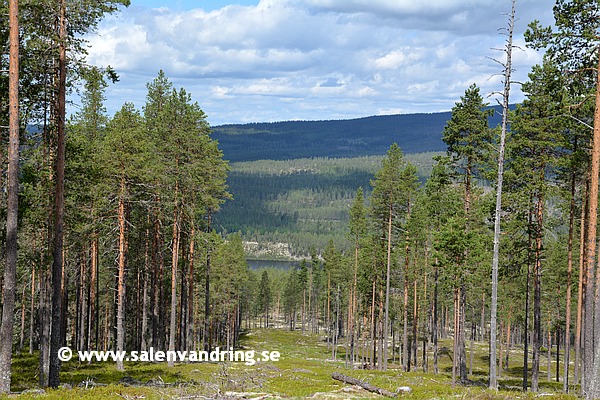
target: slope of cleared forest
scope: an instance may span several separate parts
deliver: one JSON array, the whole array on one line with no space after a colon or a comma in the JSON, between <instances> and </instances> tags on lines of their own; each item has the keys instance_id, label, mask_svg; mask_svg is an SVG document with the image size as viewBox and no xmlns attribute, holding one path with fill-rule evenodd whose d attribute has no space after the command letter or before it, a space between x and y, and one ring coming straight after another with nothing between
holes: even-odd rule
<instances>
[{"instance_id":1,"label":"slope of cleared forest","mask_svg":"<svg viewBox=\"0 0 600 400\"><path fill-rule=\"evenodd\" d=\"M371 190L370 182L381 165L383 156L366 156L351 158L305 158L289 160L266 160L232 163L227 182L233 199L225 203L219 213L214 216L217 226L224 232L241 232L244 240L259 245L254 247L246 246L249 258L268 259L284 259L310 256L311 249L321 250L331 239L339 249L348 250L348 210L360 186L369 194ZM433 157L442 155L442 152L427 152L406 155L406 159L417 167L420 181L424 182L430 174L434 163Z\"/></svg>"}]
</instances>

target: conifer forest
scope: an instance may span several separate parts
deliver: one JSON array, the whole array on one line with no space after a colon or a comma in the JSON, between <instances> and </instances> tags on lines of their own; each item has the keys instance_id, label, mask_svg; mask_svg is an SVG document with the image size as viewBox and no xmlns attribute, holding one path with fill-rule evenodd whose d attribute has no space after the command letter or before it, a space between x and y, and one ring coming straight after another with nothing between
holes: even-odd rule
<instances>
[{"instance_id":1,"label":"conifer forest","mask_svg":"<svg viewBox=\"0 0 600 400\"><path fill-rule=\"evenodd\" d=\"M496 60L501 81L494 104L476 84L466 85L440 130L423 139L433 147L419 149L419 133L412 136L408 152L401 144L374 134L365 148L357 135L348 146L329 150L347 127L335 128L335 122L297 123L293 141L276 137L278 124L215 127L222 140L215 140L208 116L193 93L176 86L159 65L154 79L145 83L146 97L142 107L126 101L112 116L106 109L106 89L119 83L119 70L87 63L87 39L102 20L129 6L130 0L8 0L1 3L0 38L4 44L0 80L0 186L0 258L1 262L0 395L127 398L370 398L377 397L506 399L546 395L556 398L600 399L600 274L597 227L600 160L600 1L556 0L552 28L531 21L525 35L526 45L544 56L520 85L526 98L517 104L511 99L514 22L519 17L517 1L507 1L505 43ZM66 347L75 355L85 351L144 352L212 352L216 350L273 350L270 361L193 363L172 359L152 363L81 361L60 357ZM289 268L249 267L247 259L289 261ZM360 121L362 132L368 132L370 120ZM243 160L244 147L258 146ZM432 128L421 114L419 127Z\"/></svg>"}]
</instances>

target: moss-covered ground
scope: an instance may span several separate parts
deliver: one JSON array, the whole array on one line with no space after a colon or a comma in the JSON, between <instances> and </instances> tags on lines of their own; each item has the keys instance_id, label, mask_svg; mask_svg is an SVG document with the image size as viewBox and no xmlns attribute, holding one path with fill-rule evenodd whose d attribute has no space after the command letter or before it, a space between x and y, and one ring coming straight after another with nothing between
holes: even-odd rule
<instances>
[{"instance_id":1,"label":"moss-covered ground","mask_svg":"<svg viewBox=\"0 0 600 400\"><path fill-rule=\"evenodd\" d=\"M386 372L366 369L350 369L345 367L344 347L340 345L337 360L331 360L331 350L320 335L274 329L255 329L243 336L242 345L244 349L278 351L281 355L280 360L247 365L243 362L231 363L180 363L171 368L165 363L125 363L125 372L117 371L113 362L80 363L74 360L63 364L61 378L65 385L55 390L37 391L37 355L21 354L14 357L12 389L16 393L9 396L22 399L177 399L228 398L325 398L334 399L383 397L332 379L331 374L337 371L393 392L404 386L411 387L411 392L398 394L399 399L532 399L541 396L553 399L575 399L575 396L561 394L562 383L546 380L546 370L540 372L540 394L527 393L520 391L522 371L520 353L515 349L508 371L504 371L500 380L500 389L497 393L486 389L487 371L487 345L477 342L474 347L473 373L468 384L452 386L450 359L448 355L440 356L440 374L425 373L420 366L415 372L403 372L397 364L391 363ZM449 340L441 346L452 346ZM553 362L552 371L557 367ZM542 356L542 366L546 365Z\"/></svg>"}]
</instances>

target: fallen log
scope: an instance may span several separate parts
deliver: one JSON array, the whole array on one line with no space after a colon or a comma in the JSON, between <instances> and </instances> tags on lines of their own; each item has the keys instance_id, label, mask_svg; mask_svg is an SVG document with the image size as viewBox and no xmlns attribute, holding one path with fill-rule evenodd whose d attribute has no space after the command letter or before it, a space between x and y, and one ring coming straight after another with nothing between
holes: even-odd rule
<instances>
[{"instance_id":1,"label":"fallen log","mask_svg":"<svg viewBox=\"0 0 600 400\"><path fill-rule=\"evenodd\" d=\"M337 372L332 373L332 378L339 381L349 384L358 386L368 391L379 394L388 397L396 398L396 394L389 391L370 384L367 382L362 381L358 379L347 376Z\"/></svg>"}]
</instances>

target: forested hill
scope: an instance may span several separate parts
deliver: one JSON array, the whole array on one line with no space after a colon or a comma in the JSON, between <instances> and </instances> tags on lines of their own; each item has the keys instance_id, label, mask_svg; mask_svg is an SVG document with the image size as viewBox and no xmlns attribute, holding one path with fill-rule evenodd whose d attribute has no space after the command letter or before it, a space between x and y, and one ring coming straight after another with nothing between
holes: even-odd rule
<instances>
[{"instance_id":1,"label":"forested hill","mask_svg":"<svg viewBox=\"0 0 600 400\"><path fill-rule=\"evenodd\" d=\"M213 138L217 139L225 158L233 162L252 161L264 159L280 160L315 157L341 157L348 158L384 154L392 143L396 142L405 153L415 153L446 150L446 146L441 139L444 126L451 116L451 112L376 116L346 120L306 121L295 121L225 125L213 127ZM490 126L496 126L500 120L497 112L495 117L490 120Z\"/></svg>"}]
</instances>

